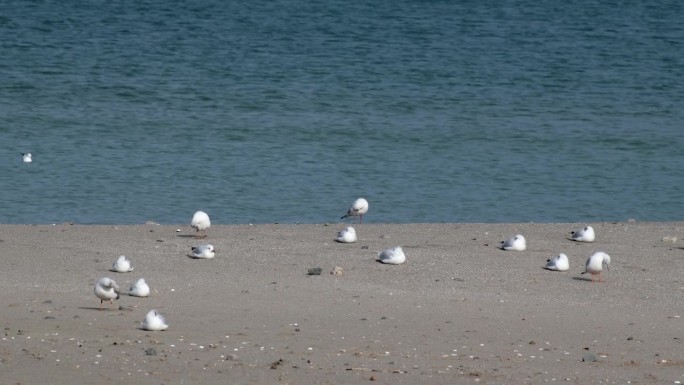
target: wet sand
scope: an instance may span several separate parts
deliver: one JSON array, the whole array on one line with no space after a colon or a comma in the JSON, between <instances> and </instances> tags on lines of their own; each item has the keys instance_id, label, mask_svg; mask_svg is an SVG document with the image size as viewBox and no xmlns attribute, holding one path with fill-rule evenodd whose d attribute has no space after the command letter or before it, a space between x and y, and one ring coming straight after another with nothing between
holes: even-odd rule
<instances>
[{"instance_id":1,"label":"wet sand","mask_svg":"<svg viewBox=\"0 0 684 385\"><path fill-rule=\"evenodd\" d=\"M346 384L563 383L670 384L684 381L684 246L684 223L591 223L598 235L594 244L569 241L570 232L586 224L479 224L355 225L359 242L343 245L332 240L345 225L212 225L206 240L196 240L188 225L83 226L79 225L0 225L0 264L2 272L0 306L3 334L0 344L0 384L227 384ZM92 287L102 275L116 279L122 290L121 298L101 311ZM597 250L610 254L612 261L602 283L592 283L588 274L582 275L587 257ZM401 244L408 259L404 265L384 265L373 260L379 250ZM140 324L148 310L155 309L166 316L170 328L162 332L141 331ZM213 260L188 259L189 246L209 242L218 250ZM568 273L543 270L546 260L562 252L568 255L571 264ZM500 251L499 242L518 233L527 237L527 251ZM144 276L153 291L148 299L125 295L131 283ZM118 255L125 255L133 262L134 272L118 273L108 271ZM321 267L321 275L308 275L309 268Z\"/></svg>"}]
</instances>

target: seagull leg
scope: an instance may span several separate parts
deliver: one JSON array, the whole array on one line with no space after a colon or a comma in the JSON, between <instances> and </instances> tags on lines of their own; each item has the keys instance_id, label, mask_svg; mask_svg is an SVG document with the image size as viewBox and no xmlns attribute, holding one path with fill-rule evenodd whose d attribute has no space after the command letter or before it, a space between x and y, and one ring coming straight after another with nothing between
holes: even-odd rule
<instances>
[{"instance_id":1,"label":"seagull leg","mask_svg":"<svg viewBox=\"0 0 684 385\"><path fill-rule=\"evenodd\" d=\"M103 310L103 301L101 298L100 310Z\"/></svg>"}]
</instances>

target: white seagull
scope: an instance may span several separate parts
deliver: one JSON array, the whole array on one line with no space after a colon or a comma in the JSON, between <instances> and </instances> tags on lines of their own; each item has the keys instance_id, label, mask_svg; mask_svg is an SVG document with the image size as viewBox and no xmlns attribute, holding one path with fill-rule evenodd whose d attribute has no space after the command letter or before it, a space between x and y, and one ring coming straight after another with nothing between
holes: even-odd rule
<instances>
[{"instance_id":1,"label":"white seagull","mask_svg":"<svg viewBox=\"0 0 684 385\"><path fill-rule=\"evenodd\" d=\"M151 309L146 315L145 319L142 323L142 329L150 331L161 331L165 330L170 326L166 322L164 317L155 309Z\"/></svg>"},{"instance_id":2,"label":"white seagull","mask_svg":"<svg viewBox=\"0 0 684 385\"><path fill-rule=\"evenodd\" d=\"M211 225L210 219L207 213L200 211L195 212L191 221L191 227L194 228L197 232L196 238L207 238L206 232ZM200 236L200 231L204 233Z\"/></svg>"},{"instance_id":3,"label":"white seagull","mask_svg":"<svg viewBox=\"0 0 684 385\"><path fill-rule=\"evenodd\" d=\"M395 247L386 249L378 253L376 260L383 263L388 264L396 264L394 265L402 264L406 261L406 257L400 245Z\"/></svg>"},{"instance_id":4,"label":"white seagull","mask_svg":"<svg viewBox=\"0 0 684 385\"><path fill-rule=\"evenodd\" d=\"M593 242L595 239L595 234L594 230L592 226L587 226L582 229L575 231L571 231L571 239L575 241L582 242Z\"/></svg>"},{"instance_id":5,"label":"white seagull","mask_svg":"<svg viewBox=\"0 0 684 385\"><path fill-rule=\"evenodd\" d=\"M150 289L144 278L140 278L134 283L130 287L128 292L130 296L143 297L148 297L150 294Z\"/></svg>"},{"instance_id":6,"label":"white seagull","mask_svg":"<svg viewBox=\"0 0 684 385\"><path fill-rule=\"evenodd\" d=\"M340 218L343 219L350 217L360 217L360 223L364 222L363 221L363 215L369 210L369 205L366 199L362 198L357 198L352 204L345 215Z\"/></svg>"},{"instance_id":7,"label":"white seagull","mask_svg":"<svg viewBox=\"0 0 684 385\"><path fill-rule=\"evenodd\" d=\"M133 271L133 267L130 261L123 255L122 255L118 257L118 258L113 264L111 270L112 271L122 273L129 272Z\"/></svg>"},{"instance_id":8,"label":"white seagull","mask_svg":"<svg viewBox=\"0 0 684 385\"><path fill-rule=\"evenodd\" d=\"M30 153L22 153L22 159L24 163L31 163L32 161L32 154Z\"/></svg>"},{"instance_id":9,"label":"white seagull","mask_svg":"<svg viewBox=\"0 0 684 385\"><path fill-rule=\"evenodd\" d=\"M350 226L342 230L338 233L336 239L335 237L335 241L342 243L353 243L357 241L357 236L354 228Z\"/></svg>"},{"instance_id":10,"label":"white seagull","mask_svg":"<svg viewBox=\"0 0 684 385\"><path fill-rule=\"evenodd\" d=\"M546 269L554 271L567 271L569 268L569 262L568 257L564 253L560 253L560 254L552 258L547 260Z\"/></svg>"},{"instance_id":11,"label":"white seagull","mask_svg":"<svg viewBox=\"0 0 684 385\"><path fill-rule=\"evenodd\" d=\"M513 237L505 241L501 241L500 248L504 250L515 251L524 251L526 248L526 241L523 235L518 234Z\"/></svg>"},{"instance_id":12,"label":"white seagull","mask_svg":"<svg viewBox=\"0 0 684 385\"><path fill-rule=\"evenodd\" d=\"M610 256L604 252L599 251L590 256L586 262L585 271L580 274L590 273L592 282L594 282L594 276L598 274L598 282L602 282L601 273L605 265L606 270L609 270Z\"/></svg>"},{"instance_id":13,"label":"white seagull","mask_svg":"<svg viewBox=\"0 0 684 385\"><path fill-rule=\"evenodd\" d=\"M105 300L110 300L110 307L113 303L113 299L119 299L119 287L116 282L112 279L107 277L103 277L98 280L94 288L94 294L99 298L101 302L100 306L100 310L102 310L102 305Z\"/></svg>"},{"instance_id":14,"label":"white seagull","mask_svg":"<svg viewBox=\"0 0 684 385\"><path fill-rule=\"evenodd\" d=\"M204 245L191 246L191 252L188 256L193 258L202 259L210 259L215 257L215 250L213 245L209 244L202 244Z\"/></svg>"}]
</instances>

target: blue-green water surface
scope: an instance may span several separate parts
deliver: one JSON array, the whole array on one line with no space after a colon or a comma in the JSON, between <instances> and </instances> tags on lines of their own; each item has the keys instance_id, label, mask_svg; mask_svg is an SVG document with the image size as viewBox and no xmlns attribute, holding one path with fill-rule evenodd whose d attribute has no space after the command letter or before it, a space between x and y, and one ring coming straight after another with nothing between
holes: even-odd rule
<instances>
[{"instance_id":1,"label":"blue-green water surface","mask_svg":"<svg viewBox=\"0 0 684 385\"><path fill-rule=\"evenodd\" d=\"M186 223L196 209L208 211L214 223L320 223L337 221L356 197L363 196L371 202L366 222L582 222L624 220L679 221L684 214L684 4L678 1L373 1L317 1L285 0L246 2L220 1L13 1L0 3L0 223L141 223L149 220L165 223ZM22 163L22 152L32 152L34 163Z\"/></svg>"}]
</instances>

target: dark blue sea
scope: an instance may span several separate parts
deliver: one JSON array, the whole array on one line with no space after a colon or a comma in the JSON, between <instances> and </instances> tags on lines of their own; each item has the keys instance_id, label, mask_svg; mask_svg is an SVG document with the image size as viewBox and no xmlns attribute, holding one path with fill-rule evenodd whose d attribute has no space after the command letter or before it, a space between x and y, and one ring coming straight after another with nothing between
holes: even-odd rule
<instances>
[{"instance_id":1,"label":"dark blue sea","mask_svg":"<svg viewBox=\"0 0 684 385\"><path fill-rule=\"evenodd\" d=\"M370 201L367 223L456 222L511 222L684 221L684 3L678 0L602 1L553 0L543 1L282 0L247 2L209 0L35 1L0 1L0 223L81 223L86 224L187 223L196 209L208 212L214 223L336 223L357 196ZM32 152L33 163L23 163L21 153Z\"/></svg>"}]
</instances>

